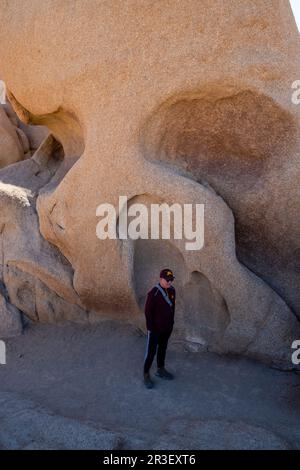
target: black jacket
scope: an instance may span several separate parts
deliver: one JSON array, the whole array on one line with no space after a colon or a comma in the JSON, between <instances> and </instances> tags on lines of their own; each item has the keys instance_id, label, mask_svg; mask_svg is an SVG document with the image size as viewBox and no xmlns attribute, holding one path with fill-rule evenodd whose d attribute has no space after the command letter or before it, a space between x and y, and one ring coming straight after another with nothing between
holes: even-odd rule
<instances>
[{"instance_id":1,"label":"black jacket","mask_svg":"<svg viewBox=\"0 0 300 470\"><path fill-rule=\"evenodd\" d=\"M157 333L173 330L175 308L176 292L174 286L169 286L171 288L163 289L167 294L172 303L172 306L169 305L163 297L162 293L158 289L155 285L148 293L145 305L145 310L146 322L147 330Z\"/></svg>"}]
</instances>

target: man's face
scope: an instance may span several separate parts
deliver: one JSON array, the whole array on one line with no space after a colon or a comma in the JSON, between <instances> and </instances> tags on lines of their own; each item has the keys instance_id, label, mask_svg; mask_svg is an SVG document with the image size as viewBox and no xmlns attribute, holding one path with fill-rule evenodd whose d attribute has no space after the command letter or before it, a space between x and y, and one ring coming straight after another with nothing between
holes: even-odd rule
<instances>
[{"instance_id":1,"label":"man's face","mask_svg":"<svg viewBox=\"0 0 300 470\"><path fill-rule=\"evenodd\" d=\"M170 287L171 286L173 281L169 280L171 281L169 281L163 278L160 278L160 283L162 287L166 289Z\"/></svg>"}]
</instances>

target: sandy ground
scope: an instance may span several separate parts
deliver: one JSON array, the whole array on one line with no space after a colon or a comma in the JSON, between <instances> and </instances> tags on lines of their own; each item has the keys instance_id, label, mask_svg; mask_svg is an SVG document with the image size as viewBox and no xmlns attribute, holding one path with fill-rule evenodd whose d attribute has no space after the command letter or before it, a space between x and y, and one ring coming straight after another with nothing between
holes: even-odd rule
<instances>
[{"instance_id":1,"label":"sandy ground","mask_svg":"<svg viewBox=\"0 0 300 470\"><path fill-rule=\"evenodd\" d=\"M183 347L171 342L167 354L167 366L175 375L175 381L164 381L155 377L155 389L146 390L142 381L142 366L147 338L140 331L129 325L121 325L109 320L96 326L65 325L57 326L30 324L22 336L6 341L7 351L7 365L0 365L0 449L231 449L300 449L300 375L294 372L282 372L252 361L238 358L221 357L210 353L194 353L185 351Z\"/></svg>"}]
</instances>

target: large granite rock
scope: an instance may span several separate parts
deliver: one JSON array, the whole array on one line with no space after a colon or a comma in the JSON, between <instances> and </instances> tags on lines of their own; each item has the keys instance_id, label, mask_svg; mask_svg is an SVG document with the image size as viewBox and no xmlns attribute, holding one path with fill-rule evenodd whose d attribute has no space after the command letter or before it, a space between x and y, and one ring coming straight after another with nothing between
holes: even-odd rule
<instances>
[{"instance_id":1,"label":"large granite rock","mask_svg":"<svg viewBox=\"0 0 300 470\"><path fill-rule=\"evenodd\" d=\"M16 306L10 303L9 299L8 294L5 287L0 280L0 339L4 339L16 336L22 333L23 328L22 317L21 313Z\"/></svg>"},{"instance_id":2,"label":"large granite rock","mask_svg":"<svg viewBox=\"0 0 300 470\"><path fill-rule=\"evenodd\" d=\"M178 292L176 335L211 350L237 353L290 366L291 341L300 335L299 323L295 314L299 314L299 204L299 110L291 101L291 83L300 76L299 37L289 4L278 0L254 1L248 4L241 0L217 1L150 2L146 0L110 3L78 2L75 7L56 0L44 2L11 0L0 11L1 28L0 39L1 74L6 83L11 104L25 124L46 125L63 147L64 157L57 159L56 151L39 152L39 169L32 159L1 170L0 221L12 235L4 233L3 277L12 298L16 299L20 269L31 276L29 284L34 285L33 276L72 305L103 315L108 314L140 324L144 322L141 313L146 293L155 281L160 268L167 265L175 269ZM205 204L205 245L201 251L186 251L183 240L99 240L96 236L96 207L105 201L117 207L119 195L127 195L130 206L133 202L200 203ZM24 233L23 224L30 224L30 237ZM13 233L18 241L17 247L10 242ZM31 288L32 296L44 291ZM9 269L14 263L19 270Z\"/></svg>"},{"instance_id":3,"label":"large granite rock","mask_svg":"<svg viewBox=\"0 0 300 470\"><path fill-rule=\"evenodd\" d=\"M8 101L5 103L0 104L0 169L9 165L25 159L30 158L49 134L49 130L44 126L33 126L22 123Z\"/></svg>"},{"instance_id":4,"label":"large granite rock","mask_svg":"<svg viewBox=\"0 0 300 470\"><path fill-rule=\"evenodd\" d=\"M0 81L0 104L5 103L5 85L3 81L1 79Z\"/></svg>"},{"instance_id":5,"label":"large granite rock","mask_svg":"<svg viewBox=\"0 0 300 470\"><path fill-rule=\"evenodd\" d=\"M67 417L58 415L44 407L32 401L13 393L5 392L0 392L0 401L1 409L0 413L2 425L0 432L0 450L65 450L116 450L122 447L124 439L122 435L105 429L94 423L77 421Z\"/></svg>"},{"instance_id":6,"label":"large granite rock","mask_svg":"<svg viewBox=\"0 0 300 470\"><path fill-rule=\"evenodd\" d=\"M20 161L24 158L24 154L22 145L18 137L16 130L16 128L11 121L5 111L3 105L0 105L0 169L10 164L15 162Z\"/></svg>"}]
</instances>

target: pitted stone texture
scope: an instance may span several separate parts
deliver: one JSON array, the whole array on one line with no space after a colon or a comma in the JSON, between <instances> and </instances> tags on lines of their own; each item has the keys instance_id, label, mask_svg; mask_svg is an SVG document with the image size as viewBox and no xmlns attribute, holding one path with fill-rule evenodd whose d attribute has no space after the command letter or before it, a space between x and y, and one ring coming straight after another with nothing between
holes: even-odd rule
<instances>
[{"instance_id":1,"label":"pitted stone texture","mask_svg":"<svg viewBox=\"0 0 300 470\"><path fill-rule=\"evenodd\" d=\"M290 448L289 443L284 440L268 429L261 427L252 425L248 423L222 420L184 421L186 420L175 420L163 429L165 436L158 442L153 445L153 449L184 450L192 450L194 449L205 450L286 450Z\"/></svg>"},{"instance_id":2,"label":"pitted stone texture","mask_svg":"<svg viewBox=\"0 0 300 470\"><path fill-rule=\"evenodd\" d=\"M5 104L0 104L0 168L4 167L19 161L30 158L49 134L50 130L43 126L31 126L26 125L20 121L8 100Z\"/></svg>"},{"instance_id":3,"label":"pitted stone texture","mask_svg":"<svg viewBox=\"0 0 300 470\"><path fill-rule=\"evenodd\" d=\"M22 160L24 155L22 145L18 137L15 126L11 122L1 104L0 106L0 168L16 162Z\"/></svg>"},{"instance_id":4,"label":"pitted stone texture","mask_svg":"<svg viewBox=\"0 0 300 470\"><path fill-rule=\"evenodd\" d=\"M3 293L3 289L0 284L0 339L4 339L12 337L17 336L22 333L23 327L21 313L16 307L9 302L7 296Z\"/></svg>"},{"instance_id":5,"label":"pitted stone texture","mask_svg":"<svg viewBox=\"0 0 300 470\"><path fill-rule=\"evenodd\" d=\"M18 115L26 124L47 125L64 148L64 158L36 193L39 228L42 236L25 259L31 275L35 271L76 304L86 309L140 323L143 300L163 264L177 270L176 283L180 300L177 311L177 331L200 342L208 349L242 354L290 366L290 343L300 333L299 324L289 306L298 309L297 245L299 238L299 217L295 216L299 195L297 181L299 173L299 109L291 103L291 77L300 75L299 37L289 4L278 0L230 1L195 0L154 2L143 0L117 2L76 2L76 6L57 0L48 0L41 9L39 0L11 0L1 10L0 52L2 73L8 89L8 96ZM205 203L205 245L201 251L188 252L181 240L143 244L127 240L99 240L96 236L96 208L101 203L111 203L117 208L119 195L127 195L129 203ZM55 273L48 274L45 256L39 255L46 239L47 252L62 253L68 264L63 267L63 281L59 282L59 262L55 262ZM15 220L11 191L5 191L8 220ZM35 183L32 172L26 165L28 181L26 188ZM192 299L183 296L185 289L192 285ZM9 185L11 173L2 173ZM137 279L143 271L143 282ZM20 246L27 246L24 237Z\"/></svg>"},{"instance_id":6,"label":"pitted stone texture","mask_svg":"<svg viewBox=\"0 0 300 470\"><path fill-rule=\"evenodd\" d=\"M7 392L0 392L0 406L1 410L5 410L5 414L0 413L2 425L0 433L0 449L5 450L12 450L16 449L29 450L81 450L85 449L94 450L104 449L102 450L118 449L122 442L122 437L116 433L103 429L98 425L76 421L66 417L57 415L32 401Z\"/></svg>"}]
</instances>

